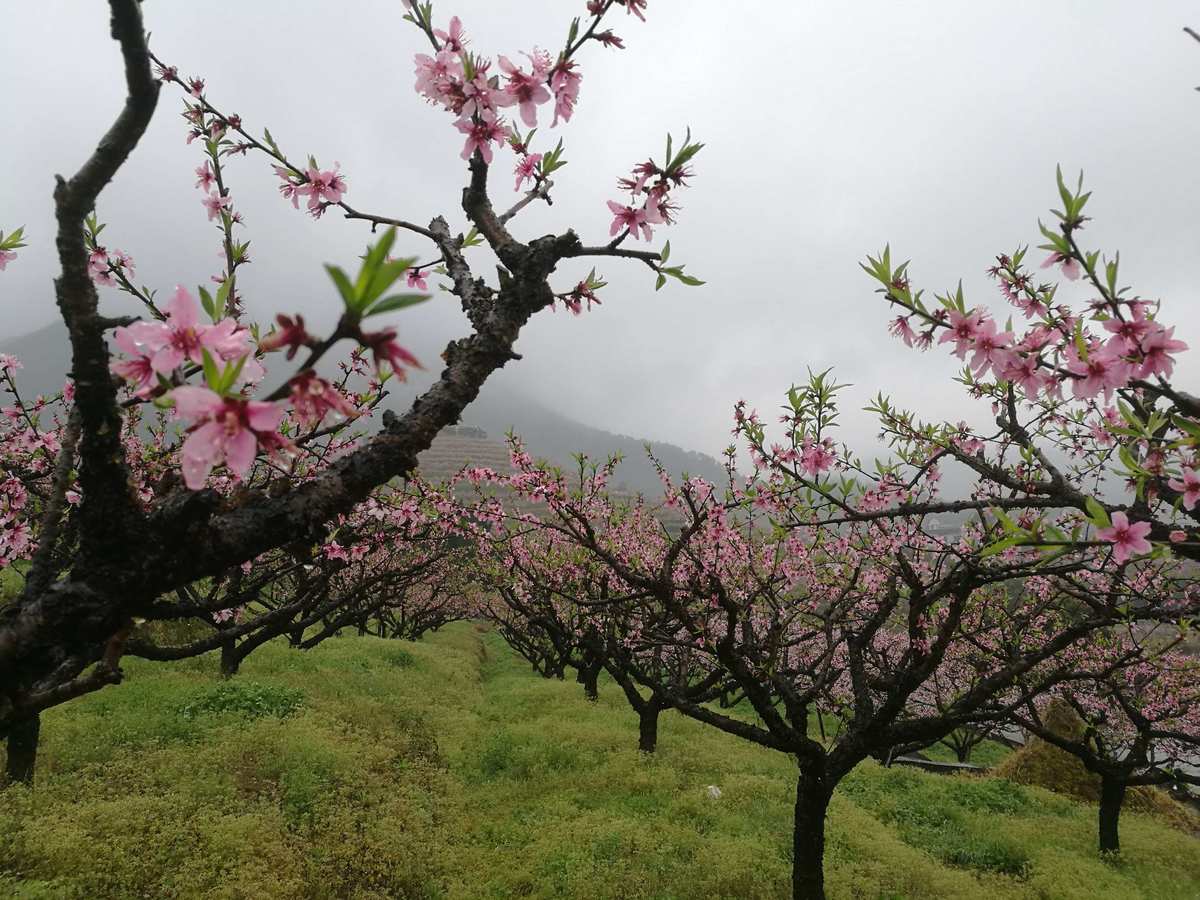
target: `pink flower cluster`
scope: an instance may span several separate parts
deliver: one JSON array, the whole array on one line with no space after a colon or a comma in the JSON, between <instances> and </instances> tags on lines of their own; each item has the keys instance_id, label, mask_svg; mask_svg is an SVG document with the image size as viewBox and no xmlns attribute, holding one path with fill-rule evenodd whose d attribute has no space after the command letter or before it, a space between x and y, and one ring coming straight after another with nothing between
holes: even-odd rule
<instances>
[{"instance_id":1,"label":"pink flower cluster","mask_svg":"<svg viewBox=\"0 0 1200 900\"><path fill-rule=\"evenodd\" d=\"M634 239L652 240L654 225L672 224L677 207L671 200L669 194L672 188L686 186L687 179L693 176L692 169L688 165L674 166L669 169L660 168L652 159L633 166L631 177L618 179L618 187L629 193L631 199L628 204L607 200L608 208L614 217L610 229L610 236L617 236L627 231Z\"/></svg>"},{"instance_id":2,"label":"pink flower cluster","mask_svg":"<svg viewBox=\"0 0 1200 900\"><path fill-rule=\"evenodd\" d=\"M1174 338L1174 327L1164 327L1146 316L1146 304L1131 300L1128 319L1109 318L1102 325L1111 335L1105 342L1095 338L1081 342L1074 340L1072 319L1039 323L1019 338L1012 330L1000 332L994 320L982 308L964 312L950 310L946 318L946 328L937 343L954 343L954 354L964 361L971 354L968 364L978 379L990 374L1020 386L1030 400L1043 393L1061 400L1063 383L1069 381L1075 399L1092 399L1103 393L1107 402L1113 391L1128 385L1132 380L1172 374L1174 363L1173 355L1188 348L1186 343ZM892 323L892 331L912 346L912 333L903 318ZM1050 359L1042 354L1049 348Z\"/></svg>"},{"instance_id":3,"label":"pink flower cluster","mask_svg":"<svg viewBox=\"0 0 1200 900\"><path fill-rule=\"evenodd\" d=\"M272 167L281 180L279 187L281 195L290 200L294 208L299 208L300 198L307 197L306 210L315 218L320 218L328 206L340 203L346 191L345 179L340 172L340 164L335 162L333 169L323 170L312 164L303 175L277 165Z\"/></svg>"},{"instance_id":4,"label":"pink flower cluster","mask_svg":"<svg viewBox=\"0 0 1200 900\"><path fill-rule=\"evenodd\" d=\"M491 60L468 53L461 20L454 16L447 32L439 29L433 32L442 43L435 55L419 54L415 56L416 92L457 116L455 127L466 136L462 157L467 160L477 151L489 165L493 159L493 144L503 144L512 133L499 114L499 110L515 106L522 121L530 128L537 127L539 106L554 100L554 116L551 126L570 120L577 102L582 78L575 62L563 54L556 60L540 48L524 54L529 64L523 67L502 54L497 60L499 74L491 74Z\"/></svg>"},{"instance_id":5,"label":"pink flower cluster","mask_svg":"<svg viewBox=\"0 0 1200 900\"><path fill-rule=\"evenodd\" d=\"M0 271L4 271L10 261L14 260L17 255L16 250L27 246L22 239L24 235L24 227L22 226L5 235L4 231L0 229Z\"/></svg>"},{"instance_id":6,"label":"pink flower cluster","mask_svg":"<svg viewBox=\"0 0 1200 900\"><path fill-rule=\"evenodd\" d=\"M110 255L104 246L96 246L91 249L88 258L88 274L97 285L111 286L116 283L114 272L119 270L127 276L134 274L134 262L127 254L120 250L116 250Z\"/></svg>"},{"instance_id":7,"label":"pink flower cluster","mask_svg":"<svg viewBox=\"0 0 1200 900\"><path fill-rule=\"evenodd\" d=\"M215 361L229 362L245 358L240 383L252 383L260 379L265 372L253 357L254 344L249 331L230 318L225 318L211 325L201 325L199 307L194 297L180 285L166 308L168 317L162 322L139 322L115 330L114 341L126 357L111 364L112 371L131 383L135 396L146 397L154 390L158 376L167 377L187 361L202 366L206 350Z\"/></svg>"},{"instance_id":8,"label":"pink flower cluster","mask_svg":"<svg viewBox=\"0 0 1200 900\"><path fill-rule=\"evenodd\" d=\"M11 476L0 482L0 567L8 566L14 561L28 557L33 549L30 528L23 514L29 498L25 487L19 479Z\"/></svg>"}]
</instances>

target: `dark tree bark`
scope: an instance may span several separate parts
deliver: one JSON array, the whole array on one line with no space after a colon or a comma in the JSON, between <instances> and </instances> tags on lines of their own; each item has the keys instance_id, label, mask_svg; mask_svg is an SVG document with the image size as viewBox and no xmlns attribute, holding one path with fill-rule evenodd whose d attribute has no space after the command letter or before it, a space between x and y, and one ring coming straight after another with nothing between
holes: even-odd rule
<instances>
[{"instance_id":1,"label":"dark tree bark","mask_svg":"<svg viewBox=\"0 0 1200 900\"><path fill-rule=\"evenodd\" d=\"M244 654L240 652L235 639L222 644L220 650L220 672L222 677L227 679L237 674Z\"/></svg>"},{"instance_id":2,"label":"dark tree bark","mask_svg":"<svg viewBox=\"0 0 1200 900\"><path fill-rule=\"evenodd\" d=\"M7 754L6 777L7 783L19 783L30 785L33 781L39 744L40 728L40 715L36 715L17 722L9 729L7 740Z\"/></svg>"},{"instance_id":3,"label":"dark tree bark","mask_svg":"<svg viewBox=\"0 0 1200 900\"><path fill-rule=\"evenodd\" d=\"M582 685L583 683L586 699L593 702L598 701L598 678L603 665L598 662L590 662L579 668L578 680Z\"/></svg>"},{"instance_id":4,"label":"dark tree bark","mask_svg":"<svg viewBox=\"0 0 1200 900\"><path fill-rule=\"evenodd\" d=\"M1119 818L1127 787L1125 781L1119 777L1104 775L1102 778L1099 811L1099 846L1102 853L1120 853L1119 829Z\"/></svg>"},{"instance_id":5,"label":"dark tree bark","mask_svg":"<svg viewBox=\"0 0 1200 900\"><path fill-rule=\"evenodd\" d=\"M802 769L798 778L794 816L793 845L793 900L825 900L823 872L824 837L825 822L831 791L824 778L818 774Z\"/></svg>"},{"instance_id":6,"label":"dark tree bark","mask_svg":"<svg viewBox=\"0 0 1200 900\"><path fill-rule=\"evenodd\" d=\"M985 733L974 729L957 729L946 736L940 743L952 750L955 754L958 763L968 763L975 748L985 740Z\"/></svg>"},{"instance_id":7,"label":"dark tree bark","mask_svg":"<svg viewBox=\"0 0 1200 900\"><path fill-rule=\"evenodd\" d=\"M655 752L657 743L658 720L661 707L653 696L639 711L639 750L644 752L651 753Z\"/></svg>"}]
</instances>

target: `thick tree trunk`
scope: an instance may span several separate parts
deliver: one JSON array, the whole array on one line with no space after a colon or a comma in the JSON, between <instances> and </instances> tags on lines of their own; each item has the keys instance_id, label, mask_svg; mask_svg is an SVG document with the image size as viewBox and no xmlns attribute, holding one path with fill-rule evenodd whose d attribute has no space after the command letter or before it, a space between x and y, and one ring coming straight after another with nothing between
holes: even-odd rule
<instances>
[{"instance_id":1,"label":"thick tree trunk","mask_svg":"<svg viewBox=\"0 0 1200 900\"><path fill-rule=\"evenodd\" d=\"M220 673L222 677L227 679L237 674L244 654L240 652L235 640L231 640L221 645L220 666Z\"/></svg>"},{"instance_id":2,"label":"thick tree trunk","mask_svg":"<svg viewBox=\"0 0 1200 900\"><path fill-rule=\"evenodd\" d=\"M17 722L10 728L7 739L6 783L15 783L32 784L34 776L40 733L40 716L35 716Z\"/></svg>"},{"instance_id":3,"label":"thick tree trunk","mask_svg":"<svg viewBox=\"0 0 1200 900\"><path fill-rule=\"evenodd\" d=\"M972 752L973 746L969 738L965 738L961 736L955 736L952 745L956 758L959 763L968 763Z\"/></svg>"},{"instance_id":4,"label":"thick tree trunk","mask_svg":"<svg viewBox=\"0 0 1200 900\"><path fill-rule=\"evenodd\" d=\"M655 752L657 743L658 720L661 707L652 697L639 711L639 750L644 752L651 753Z\"/></svg>"},{"instance_id":5,"label":"thick tree trunk","mask_svg":"<svg viewBox=\"0 0 1200 900\"><path fill-rule=\"evenodd\" d=\"M825 820L831 793L822 777L802 770L798 778L794 817L793 850L793 900L825 900L823 872L824 836Z\"/></svg>"},{"instance_id":6,"label":"thick tree trunk","mask_svg":"<svg viewBox=\"0 0 1200 900\"><path fill-rule=\"evenodd\" d=\"M1126 791L1125 781L1117 777L1102 776L1101 793L1099 811L1099 846L1102 853L1116 853L1120 852L1119 829L1119 818Z\"/></svg>"},{"instance_id":7,"label":"thick tree trunk","mask_svg":"<svg viewBox=\"0 0 1200 900\"><path fill-rule=\"evenodd\" d=\"M580 669L580 680L583 684L586 698L590 701L594 702L598 700L598 678L602 667L599 663L588 665Z\"/></svg>"}]
</instances>

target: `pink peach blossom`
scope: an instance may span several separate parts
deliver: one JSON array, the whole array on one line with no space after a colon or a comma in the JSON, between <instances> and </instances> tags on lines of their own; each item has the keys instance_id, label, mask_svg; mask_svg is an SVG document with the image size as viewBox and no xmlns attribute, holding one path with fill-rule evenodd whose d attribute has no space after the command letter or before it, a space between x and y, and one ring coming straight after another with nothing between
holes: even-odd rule
<instances>
[{"instance_id":1,"label":"pink peach blossom","mask_svg":"<svg viewBox=\"0 0 1200 900\"><path fill-rule=\"evenodd\" d=\"M1118 564L1122 564L1133 556L1149 553L1153 545L1145 538L1151 529L1151 524L1147 522L1130 523L1125 512L1115 512L1111 518L1111 527L1101 529L1097 531L1097 539L1112 543L1114 560Z\"/></svg>"},{"instance_id":2,"label":"pink peach blossom","mask_svg":"<svg viewBox=\"0 0 1200 900\"><path fill-rule=\"evenodd\" d=\"M514 171L516 176L514 191L520 191L526 181L532 181L536 183L539 167L543 154L537 153L523 156L519 161Z\"/></svg>"},{"instance_id":3,"label":"pink peach blossom","mask_svg":"<svg viewBox=\"0 0 1200 900\"><path fill-rule=\"evenodd\" d=\"M181 451L183 478L189 489L200 490L214 466L224 462L234 475L243 477L249 471L261 443L271 450L280 443L275 436L283 415L283 408L279 404L222 397L205 387L185 386L174 390L171 395L181 418L194 422Z\"/></svg>"},{"instance_id":4,"label":"pink peach blossom","mask_svg":"<svg viewBox=\"0 0 1200 900\"><path fill-rule=\"evenodd\" d=\"M1049 268L1054 265L1059 265L1062 273L1068 279L1073 281L1079 279L1081 272L1081 268L1078 262L1073 258L1062 253L1054 252L1042 263L1041 268Z\"/></svg>"},{"instance_id":5,"label":"pink peach blossom","mask_svg":"<svg viewBox=\"0 0 1200 900\"><path fill-rule=\"evenodd\" d=\"M208 212L208 220L211 221L218 218L221 214L229 208L231 200L229 196L223 196L215 191L205 195L202 200L202 204Z\"/></svg>"},{"instance_id":6,"label":"pink peach blossom","mask_svg":"<svg viewBox=\"0 0 1200 900\"><path fill-rule=\"evenodd\" d=\"M491 110L485 110L473 119L459 119L454 126L467 137L461 157L468 161L477 150L485 163L491 164L493 158L492 143L503 144L511 134L508 128Z\"/></svg>"},{"instance_id":7,"label":"pink peach blossom","mask_svg":"<svg viewBox=\"0 0 1200 900\"><path fill-rule=\"evenodd\" d=\"M1182 474L1182 479L1171 479L1168 483L1169 487L1182 495L1182 504L1187 510L1192 510L1200 498L1200 475L1193 468L1184 468Z\"/></svg>"},{"instance_id":8,"label":"pink peach blossom","mask_svg":"<svg viewBox=\"0 0 1200 900\"><path fill-rule=\"evenodd\" d=\"M644 209L635 209L630 206L625 206L613 201L607 201L608 206L614 217L610 230L610 236L615 236L627 228L635 240L643 237L648 241L652 239L653 232L646 220L646 213Z\"/></svg>"}]
</instances>

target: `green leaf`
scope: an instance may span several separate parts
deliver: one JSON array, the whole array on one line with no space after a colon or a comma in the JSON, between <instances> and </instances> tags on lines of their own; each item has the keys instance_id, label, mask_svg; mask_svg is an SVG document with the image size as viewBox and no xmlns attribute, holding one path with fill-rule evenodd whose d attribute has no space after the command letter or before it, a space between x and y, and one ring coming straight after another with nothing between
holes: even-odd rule
<instances>
[{"instance_id":1,"label":"green leaf","mask_svg":"<svg viewBox=\"0 0 1200 900\"><path fill-rule=\"evenodd\" d=\"M0 250L15 250L27 246L22 240L24 230L22 225L11 232L5 237L4 232L0 230Z\"/></svg>"},{"instance_id":2,"label":"green leaf","mask_svg":"<svg viewBox=\"0 0 1200 900\"><path fill-rule=\"evenodd\" d=\"M361 267L358 278L355 284L355 295L357 308L361 309L364 304L363 298L376 273L385 262L396 237L396 228L393 226L388 229L377 243L369 249Z\"/></svg>"},{"instance_id":3,"label":"green leaf","mask_svg":"<svg viewBox=\"0 0 1200 900\"><path fill-rule=\"evenodd\" d=\"M1024 531L1009 517L1005 511L999 508L992 508L991 511L1002 525L1005 531L1011 534L1024 534Z\"/></svg>"},{"instance_id":4,"label":"green leaf","mask_svg":"<svg viewBox=\"0 0 1200 900\"><path fill-rule=\"evenodd\" d=\"M431 299L431 295L427 294L409 293L389 296L379 301L370 307L366 315L376 315L414 306Z\"/></svg>"},{"instance_id":5,"label":"green leaf","mask_svg":"<svg viewBox=\"0 0 1200 900\"><path fill-rule=\"evenodd\" d=\"M218 287L214 304L214 311L212 314L214 321L224 315L230 291L230 282L227 277Z\"/></svg>"},{"instance_id":6,"label":"green leaf","mask_svg":"<svg viewBox=\"0 0 1200 900\"><path fill-rule=\"evenodd\" d=\"M241 357L234 363L226 365L221 374L220 384L221 388L219 392L223 394L229 391L236 382L241 373L248 358L249 354L245 356Z\"/></svg>"},{"instance_id":7,"label":"green leaf","mask_svg":"<svg viewBox=\"0 0 1200 900\"><path fill-rule=\"evenodd\" d=\"M1086 362L1088 358L1088 354L1087 345L1083 335L1083 319L1080 318L1076 320L1073 338L1076 349L1080 360Z\"/></svg>"},{"instance_id":8,"label":"green leaf","mask_svg":"<svg viewBox=\"0 0 1200 900\"><path fill-rule=\"evenodd\" d=\"M1089 518L1097 526L1106 528L1111 526L1111 521L1105 508L1097 501L1091 497L1086 497L1085 504Z\"/></svg>"},{"instance_id":9,"label":"green leaf","mask_svg":"<svg viewBox=\"0 0 1200 900\"><path fill-rule=\"evenodd\" d=\"M357 312L357 300L354 288L345 272L339 267L326 263L325 268L336 285L346 307L353 312Z\"/></svg>"},{"instance_id":10,"label":"green leaf","mask_svg":"<svg viewBox=\"0 0 1200 900\"><path fill-rule=\"evenodd\" d=\"M1172 420L1176 427L1194 437L1200 438L1200 423L1185 418L1181 416L1175 415Z\"/></svg>"},{"instance_id":11,"label":"green leaf","mask_svg":"<svg viewBox=\"0 0 1200 900\"><path fill-rule=\"evenodd\" d=\"M669 260L670 254L670 241L668 240L665 244L660 254L660 262L665 263Z\"/></svg>"},{"instance_id":12,"label":"green leaf","mask_svg":"<svg viewBox=\"0 0 1200 900\"><path fill-rule=\"evenodd\" d=\"M359 293L357 300L360 307L365 309L386 292L410 267L416 260L409 258L384 263L377 269L366 289Z\"/></svg>"},{"instance_id":13,"label":"green leaf","mask_svg":"<svg viewBox=\"0 0 1200 900\"><path fill-rule=\"evenodd\" d=\"M220 388L220 376L213 358L207 349L202 349L202 363L205 380L210 389L220 394L222 391Z\"/></svg>"},{"instance_id":14,"label":"green leaf","mask_svg":"<svg viewBox=\"0 0 1200 900\"><path fill-rule=\"evenodd\" d=\"M1073 198L1072 194L1065 184L1062 173L1061 164L1056 167L1056 180L1059 193L1068 216L1071 214L1071 208L1073 204Z\"/></svg>"},{"instance_id":15,"label":"green leaf","mask_svg":"<svg viewBox=\"0 0 1200 900\"><path fill-rule=\"evenodd\" d=\"M202 307L213 322L218 321L218 316L216 312L216 306L212 296L205 286L199 286L198 290Z\"/></svg>"}]
</instances>

